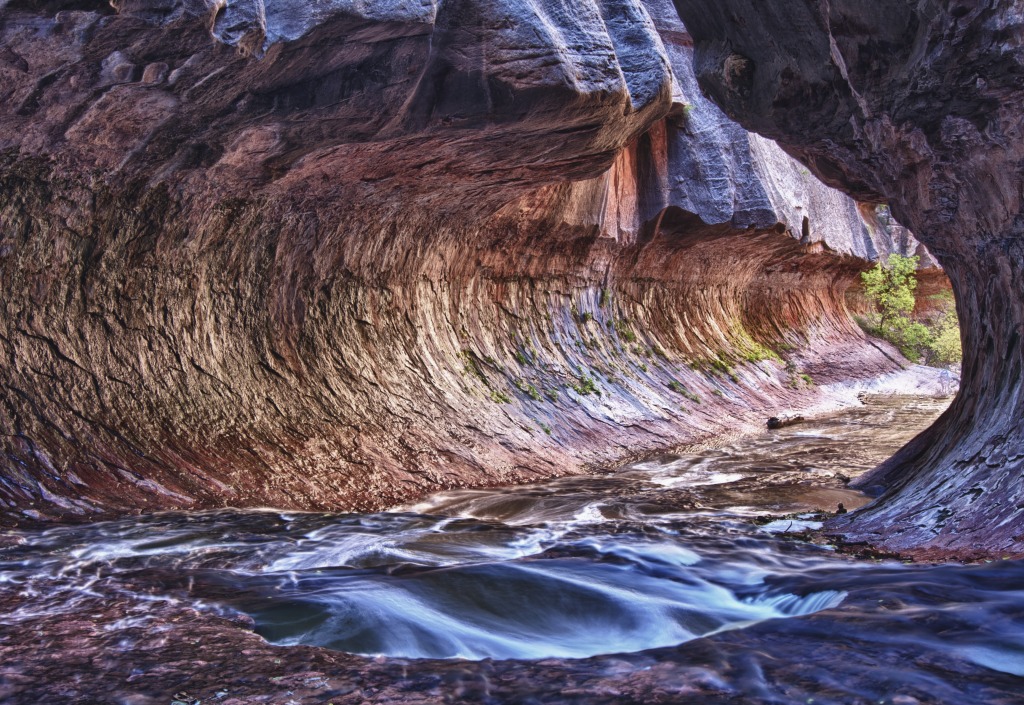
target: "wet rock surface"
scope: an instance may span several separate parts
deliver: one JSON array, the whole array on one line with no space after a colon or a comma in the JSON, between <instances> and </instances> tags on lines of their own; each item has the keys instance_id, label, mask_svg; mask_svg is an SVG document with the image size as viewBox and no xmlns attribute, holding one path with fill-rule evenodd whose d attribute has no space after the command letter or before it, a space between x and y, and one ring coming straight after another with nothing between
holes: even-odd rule
<instances>
[{"instance_id":1,"label":"wet rock surface","mask_svg":"<svg viewBox=\"0 0 1024 705\"><path fill-rule=\"evenodd\" d=\"M745 133L698 93L689 36L668 2L578 3L381 3L7 2L0 9L0 270L4 291L0 333L0 514L7 523L164 509L239 506L373 510L444 487L508 483L563 474L761 424L774 411L821 401L820 384L890 371L902 364L891 349L868 347L846 313L844 292L870 258L895 246L850 199L824 186L769 141Z\"/></svg>"},{"instance_id":2,"label":"wet rock surface","mask_svg":"<svg viewBox=\"0 0 1024 705\"><path fill-rule=\"evenodd\" d=\"M806 419L800 415L783 415L770 417L765 424L769 430L777 429L796 424L801 423Z\"/></svg>"},{"instance_id":3,"label":"wet rock surface","mask_svg":"<svg viewBox=\"0 0 1024 705\"><path fill-rule=\"evenodd\" d=\"M691 455L667 456L599 476L563 479L502 490L462 490L443 493L395 512L370 516L240 511L159 514L143 519L5 533L0 555L0 698L9 703L62 702L168 703L181 694L207 702L252 703L470 702L619 703L699 702L746 703L1015 703L1024 680L1020 560L969 566L856 560L799 539L840 496L852 506L867 499L844 487L837 472L865 472L943 409L944 400L870 400L863 408ZM543 652L595 626L594 657L462 660L357 656L308 645L326 620L312 619L309 606L368 599L377 606L356 616L367 620L398 603L382 598L381 588L399 591L430 582L453 627L488 606L464 581L468 575L507 577L505 570L535 576L535 588L495 613L517 625L488 633L489 643L513 643L530 632L529 647ZM600 575L613 570L621 608L664 609L662 589L695 590L663 623L707 624L741 604L753 621L671 647L615 654L624 642L617 610L562 610L580 623L558 635L535 617L560 607L537 577L568 572L588 589L601 586ZM399 610L375 633L383 640L406 613ZM417 645L434 648L428 639L391 641L384 650ZM653 629L635 624L631 638L650 639ZM354 593L337 590L351 583L364 586ZM335 622L337 639L352 631ZM272 646L260 634L291 646Z\"/></svg>"},{"instance_id":4,"label":"wet rock surface","mask_svg":"<svg viewBox=\"0 0 1024 705\"><path fill-rule=\"evenodd\" d=\"M274 506L284 509L377 511L445 488L499 485L578 472L723 433L758 428L781 409L800 409L841 397L837 384L889 372L903 364L893 349L865 342L846 312L846 289L875 256L919 248L900 227L824 185L812 173L866 201L885 198L952 276L966 329L963 391L938 423L883 468L852 483L885 493L879 504L831 519L828 529L865 543L864 555L1019 556L1020 308L1020 14L1009 3L9 2L0 4L0 701L249 702L1014 702L1022 690L1019 560L974 565L867 564L802 541L823 517L814 510L856 509L869 500L835 467L811 483L813 454L788 456L788 467L709 483L714 489L676 483L677 458L655 461L674 469L630 490L606 478L585 479L611 509L520 561L541 573L567 567L632 572L677 583L688 567L620 550L658 532L706 551L705 560L772 563L769 579L737 597L764 595L802 604L826 592L818 610L726 631L698 630L681 645L586 657L530 660L369 658L304 644L270 645L267 611L242 599L290 595L238 564L271 544L296 549L298 521L253 510L145 516L109 525L50 526L38 522L160 510ZM460 574L460 568L384 560L376 553L336 565L282 568L282 586L299 591L364 572L381 583ZM457 504L429 511L458 519L435 533L449 546L519 536L509 517L466 517ZM170 541L177 523L210 522L182 560ZM159 535L113 543L111 555L90 555L118 526ZM501 506L542 506L557 492L527 489ZM849 443L842 464L865 470L880 459ZM697 90L698 81L728 114L787 147L744 132ZM632 522L629 512L684 517Z\"/></svg>"},{"instance_id":5,"label":"wet rock surface","mask_svg":"<svg viewBox=\"0 0 1024 705\"><path fill-rule=\"evenodd\" d=\"M127 702L166 705L183 684L204 702L271 703L289 700L300 703L434 703L439 702L662 703L684 698L711 703L805 702L809 696L822 703L876 702L939 703L969 698L977 702L1012 703L1018 696L1021 680L933 650L915 657L916 678L894 669L880 680L878 663L885 658L904 664L907 647L877 645L862 618L811 617L778 626L753 627L659 651L565 663L558 660L531 662L374 661L311 647L273 647L240 627L193 612L159 606L150 625L161 629L159 636L140 626L111 632L66 620L41 619L31 625L50 634L48 645L65 648L70 656L61 663L39 664L21 679L5 665L6 697L26 703L53 696L71 703L98 702L97 696ZM97 600L92 613L114 621L132 616L125 610ZM129 641L139 648L131 658L112 656L110 651ZM5 647L8 658L31 657L35 652ZM70 674L75 674L74 683L59 684ZM869 656L852 658L859 648ZM871 595L884 601L885 593Z\"/></svg>"}]
</instances>

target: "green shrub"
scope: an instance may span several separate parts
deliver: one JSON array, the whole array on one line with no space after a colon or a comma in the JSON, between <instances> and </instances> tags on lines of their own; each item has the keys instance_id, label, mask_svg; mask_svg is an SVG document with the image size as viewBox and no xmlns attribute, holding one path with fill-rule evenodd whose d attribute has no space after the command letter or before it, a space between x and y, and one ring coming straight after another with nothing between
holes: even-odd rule
<instances>
[{"instance_id":1,"label":"green shrub","mask_svg":"<svg viewBox=\"0 0 1024 705\"><path fill-rule=\"evenodd\" d=\"M932 336L929 328L922 323L908 318L897 318L892 320L886 332L888 339L896 345L907 359L915 363L919 362L927 355L926 351L932 343Z\"/></svg>"},{"instance_id":2,"label":"green shrub","mask_svg":"<svg viewBox=\"0 0 1024 705\"><path fill-rule=\"evenodd\" d=\"M947 364L959 362L962 356L958 321L952 297L940 295L944 301L939 315L928 321L915 320L909 316L914 311L917 282L915 274L919 260L917 256L908 257L892 254L886 264L879 262L874 268L862 274L865 295L875 308L868 316L856 318L859 325L869 334L893 343L907 359L913 362L923 361L929 364Z\"/></svg>"},{"instance_id":3,"label":"green shrub","mask_svg":"<svg viewBox=\"0 0 1024 705\"><path fill-rule=\"evenodd\" d=\"M685 397L691 401L700 404L700 397L696 394L687 389L684 385L675 380L671 380L668 384L669 388Z\"/></svg>"},{"instance_id":4,"label":"green shrub","mask_svg":"<svg viewBox=\"0 0 1024 705\"><path fill-rule=\"evenodd\" d=\"M728 359L724 353L720 352L711 362L711 366L714 371L729 377L732 381L737 383L739 382L739 378L734 369L730 364Z\"/></svg>"},{"instance_id":5,"label":"green shrub","mask_svg":"<svg viewBox=\"0 0 1024 705\"><path fill-rule=\"evenodd\" d=\"M912 311L915 305L914 292L917 286L915 273L919 263L919 256L906 257L893 253L886 263L879 262L870 270L861 274L866 297L875 305L880 317L880 324L885 329L894 318L904 317Z\"/></svg>"},{"instance_id":6,"label":"green shrub","mask_svg":"<svg viewBox=\"0 0 1024 705\"><path fill-rule=\"evenodd\" d=\"M731 334L733 346L739 353L740 357L751 364L767 360L771 360L781 363L781 358L775 351L753 339L738 319L733 321L731 328Z\"/></svg>"},{"instance_id":7,"label":"green shrub","mask_svg":"<svg viewBox=\"0 0 1024 705\"><path fill-rule=\"evenodd\" d=\"M767 360L772 360L777 362L781 362L780 356L773 350L755 341L751 341L751 345L743 352L743 356L746 361L751 363L755 363Z\"/></svg>"},{"instance_id":8,"label":"green shrub","mask_svg":"<svg viewBox=\"0 0 1024 705\"><path fill-rule=\"evenodd\" d=\"M571 387L579 396L586 396L590 394L595 394L600 396L600 393L593 378L587 375L583 375L577 382L571 385Z\"/></svg>"},{"instance_id":9,"label":"green shrub","mask_svg":"<svg viewBox=\"0 0 1024 705\"><path fill-rule=\"evenodd\" d=\"M490 396L491 400L495 403L504 404L512 403L512 399L506 394L500 391L493 390Z\"/></svg>"},{"instance_id":10,"label":"green shrub","mask_svg":"<svg viewBox=\"0 0 1024 705\"><path fill-rule=\"evenodd\" d=\"M962 347L959 324L956 311L954 306L950 306L942 314L936 324L933 338L929 346L932 353L934 362L941 364L959 363L962 359Z\"/></svg>"},{"instance_id":11,"label":"green shrub","mask_svg":"<svg viewBox=\"0 0 1024 705\"><path fill-rule=\"evenodd\" d=\"M469 374L476 377L486 385L488 382L486 377L478 365L475 353L468 349L465 349L460 352L460 357L463 362L463 366L465 373Z\"/></svg>"},{"instance_id":12,"label":"green shrub","mask_svg":"<svg viewBox=\"0 0 1024 705\"><path fill-rule=\"evenodd\" d=\"M623 339L628 343L634 343L637 339L636 335L629 326L629 323L627 319L621 319L615 324L615 328L619 337Z\"/></svg>"},{"instance_id":13,"label":"green shrub","mask_svg":"<svg viewBox=\"0 0 1024 705\"><path fill-rule=\"evenodd\" d=\"M542 397L539 391L533 385L528 383L524 380L520 379L515 382L516 387L522 392L526 394L535 401L541 401Z\"/></svg>"},{"instance_id":14,"label":"green shrub","mask_svg":"<svg viewBox=\"0 0 1024 705\"><path fill-rule=\"evenodd\" d=\"M728 376L733 382L739 382L739 378L731 364L728 358L724 352L718 352L714 358L698 358L689 362L689 366L692 370L709 372L714 375Z\"/></svg>"}]
</instances>

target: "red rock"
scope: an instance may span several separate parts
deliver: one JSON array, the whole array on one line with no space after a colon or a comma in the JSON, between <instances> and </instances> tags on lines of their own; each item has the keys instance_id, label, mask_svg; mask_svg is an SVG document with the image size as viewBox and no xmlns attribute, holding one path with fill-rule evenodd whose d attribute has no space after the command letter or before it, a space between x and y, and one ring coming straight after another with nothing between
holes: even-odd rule
<instances>
[{"instance_id":1,"label":"red rock","mask_svg":"<svg viewBox=\"0 0 1024 705\"><path fill-rule=\"evenodd\" d=\"M762 423L777 408L805 405L819 392L788 388L789 373L772 361L749 362L751 342L777 348L821 382L886 372L899 362L890 350L868 347L847 314L845 292L872 255L896 246L867 227L855 202L820 184L773 144L743 131L700 95L690 64L691 39L665 3L512 4L486 0L442 3L261 3L134 2L8 3L1 9L0 275L5 291L0 333L0 487L4 520L75 519L129 511L233 505L366 511L386 507L446 486L499 484L573 472ZM862 196L878 197L880 183L827 173L823 151L816 171ZM943 258L962 280L972 259ZM830 118L814 128L819 138L841 123ZM936 221L903 218L912 228L934 229ZM736 81L747 79L747 63L733 61ZM970 127L954 121L949 144ZM585 378L602 394L578 394Z\"/></svg>"}]
</instances>

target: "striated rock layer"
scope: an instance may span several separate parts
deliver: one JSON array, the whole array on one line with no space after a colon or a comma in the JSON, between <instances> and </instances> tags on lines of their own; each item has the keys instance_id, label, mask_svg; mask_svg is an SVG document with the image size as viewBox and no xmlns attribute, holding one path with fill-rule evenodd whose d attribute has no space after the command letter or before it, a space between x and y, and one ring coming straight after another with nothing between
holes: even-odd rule
<instances>
[{"instance_id":1,"label":"striated rock layer","mask_svg":"<svg viewBox=\"0 0 1024 705\"><path fill-rule=\"evenodd\" d=\"M916 233L946 270L952 282L963 327L964 359L961 392L940 421L860 483L883 496L864 511L832 522L833 531L890 549L922 555L1022 555L1024 548L1024 397L1021 392L1024 248L1024 140L1021 117L1024 112L1024 16L1018 3L999 1L930 1L798 0L768 3L738 0L711 3L677 0L676 6L696 38L696 64L702 87L747 127L777 140L827 181L865 200L887 198L896 217Z\"/></svg>"},{"instance_id":2,"label":"striated rock layer","mask_svg":"<svg viewBox=\"0 0 1024 705\"><path fill-rule=\"evenodd\" d=\"M579 2L204 2L200 0L9 0L0 4L0 360L0 501L7 518L81 517L128 510L231 505L371 510L449 486L509 482L566 473L756 424L781 407L804 405L817 394L808 384L882 372L899 364L891 348L866 345L845 310L845 291L868 260L895 245L863 220L855 202L824 185L767 139L746 134L699 94L692 68L690 38L669 3L611 0Z\"/></svg>"}]
</instances>

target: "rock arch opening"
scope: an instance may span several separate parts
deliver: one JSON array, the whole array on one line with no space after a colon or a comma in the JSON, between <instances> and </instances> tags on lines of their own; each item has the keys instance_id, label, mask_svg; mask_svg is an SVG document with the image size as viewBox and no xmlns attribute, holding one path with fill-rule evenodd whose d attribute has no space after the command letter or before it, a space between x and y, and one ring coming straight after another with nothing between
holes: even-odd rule
<instances>
[{"instance_id":1,"label":"rock arch opening","mask_svg":"<svg viewBox=\"0 0 1024 705\"><path fill-rule=\"evenodd\" d=\"M2 321L4 438L0 494L11 516L82 517L137 508L271 505L320 508L376 508L449 484L505 482L617 462L627 455L757 424L781 406L802 404L819 392L799 384L804 376L822 382L893 369L894 357L864 343L848 312L845 293L879 248L857 202L817 182L802 185L805 165L862 201L889 198L896 216L918 233L950 274L965 321L965 390L933 432L901 454L872 480L923 503L941 477L915 467L976 468L969 493L946 497L920 528L908 518L920 505L885 499L841 528L877 538L888 507L904 506L899 546L957 547L993 516L1001 528L1000 550L1015 551L1018 520L1008 501L992 516L985 499L1017 493L1000 478L1014 477L1019 339L1016 161L994 134L1011 134L1014 97L990 115L990 129L926 106L887 126L896 99L922 100L896 69L918 56L900 52L876 68L851 61L874 87L861 106L819 42L783 57L763 35L779 18L742 32L723 13L680 7L687 29L666 4L629 5L629 32L592 14L565 16L563 29L593 51L566 54L557 42L521 72L509 53L481 53L481 46L516 46L518 29L493 18L470 32L426 9L388 18L342 12L283 24L275 14L239 16L220 43L250 42L237 54L210 45L210 18L189 4L169 13L131 4L112 14L84 10L53 17L45 5L6 4L3 42L33 70L12 72L12 104L35 107L4 112L2 271L10 314ZM918 68L957 86L964 71L989 63L1005 13L987 5L970 18L965 65L943 55ZM407 77L435 74L447 65L516 94L516 100L490 102L470 88L462 106ZM867 38L852 5L839 3L818 33L852 56ZM994 80L970 94L979 106L1015 92L1018 65L1003 56ZM899 24L871 29L910 46L929 30L903 14ZM782 142L801 162L734 123L701 93L697 79L714 100L752 129ZM369 76L317 94L317 76ZM966 145L988 158L984 174L953 153ZM49 24L60 52L19 29ZM837 122L854 124L867 142L836 141ZM758 70L775 60L790 67L777 75ZM720 55L724 36L744 58ZM876 154L886 154L887 169L867 169ZM818 103L797 107L796 95L814 94ZM912 253L916 241L886 244Z\"/></svg>"},{"instance_id":2,"label":"rock arch opening","mask_svg":"<svg viewBox=\"0 0 1024 705\"><path fill-rule=\"evenodd\" d=\"M1024 514L1017 506L1022 495L1020 401L1021 258L1020 140L1003 138L1014 132L1021 99L1022 47L1003 42L1004 32L1017 21L1007 3L981 2L968 11L907 5L895 20L872 21L858 2L833 2L822 16L817 2L790 2L778 16L743 0L711 8L701 3L675 3L694 37L701 84L727 112L749 128L779 141L829 181L866 200L889 199L893 214L920 237L949 274L963 326L963 385L950 410L937 423L863 482L885 488L882 498L866 511L834 521L833 529L851 538L921 555L983 555L992 552L1020 553ZM727 81L728 63L723 46L750 58L754 65L781 68L756 74L753 90L736 92ZM927 58L912 51L931 35L957 26L957 44ZM881 37L898 49L873 67L855 59L856 53ZM783 50L777 39L796 27L813 27L811 41ZM903 79L910 74L928 78L927 85L962 86L943 93ZM974 106L986 114L981 124L954 106ZM759 19L740 26L729 19L736 12ZM965 75L989 77L983 82L958 83ZM811 105L795 96L816 96ZM827 58L829 44L840 53ZM888 163L876 169L876 156Z\"/></svg>"}]
</instances>

